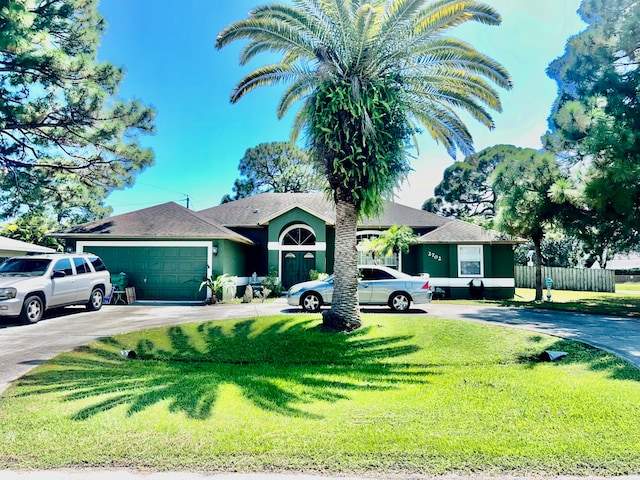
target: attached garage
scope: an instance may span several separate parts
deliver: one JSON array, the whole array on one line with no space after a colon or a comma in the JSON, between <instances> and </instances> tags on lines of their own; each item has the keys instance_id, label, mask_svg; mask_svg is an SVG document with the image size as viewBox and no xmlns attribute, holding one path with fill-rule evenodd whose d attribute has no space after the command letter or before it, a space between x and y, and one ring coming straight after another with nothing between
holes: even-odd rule
<instances>
[{"instance_id":1,"label":"attached garage","mask_svg":"<svg viewBox=\"0 0 640 480\"><path fill-rule=\"evenodd\" d=\"M202 280L221 273L236 275L243 274L245 265L237 259L244 258L244 248L254 244L251 240L219 224L173 202L72 227L55 235L64 238L69 251L90 252L100 256L112 274L126 273L130 286L135 287L136 298L140 300L189 301L203 301L209 292L198 290Z\"/></svg>"},{"instance_id":2,"label":"attached garage","mask_svg":"<svg viewBox=\"0 0 640 480\"><path fill-rule=\"evenodd\" d=\"M211 242L181 242L185 245L176 245L177 242L145 242L145 246L123 245L96 245L89 242L78 242L79 249L99 255L112 273L126 272L130 286L136 287L136 298L143 300L189 301L204 300L207 291L198 292L201 281L208 276L207 266L211 264L209 260L211 246Z\"/></svg>"}]
</instances>

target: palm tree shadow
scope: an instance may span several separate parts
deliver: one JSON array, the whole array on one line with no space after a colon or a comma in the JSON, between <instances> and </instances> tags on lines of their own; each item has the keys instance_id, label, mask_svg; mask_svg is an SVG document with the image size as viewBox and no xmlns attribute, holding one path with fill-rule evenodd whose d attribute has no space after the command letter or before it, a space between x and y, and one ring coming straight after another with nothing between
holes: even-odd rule
<instances>
[{"instance_id":1,"label":"palm tree shadow","mask_svg":"<svg viewBox=\"0 0 640 480\"><path fill-rule=\"evenodd\" d=\"M428 376L436 374L425 366L401 363L399 357L419 351L408 336L369 337L371 327L347 334L333 334L322 332L317 321L291 318L270 324L249 320L228 324L213 322L169 327L152 331L135 345L136 360L121 356L121 350L131 350L134 346L125 344L127 336L121 341L109 338L58 356L48 363L46 369L38 369L18 382L18 395L28 396L44 393L58 393L65 402L82 401L83 406L72 415L74 420L83 420L117 407L124 407L129 416L162 402L167 402L170 412L180 412L194 419L209 419L219 398L221 387L231 385L238 389L244 399L255 406L281 415L308 418L322 418L305 407L317 402L335 402L349 398L350 393L365 390L386 391L407 383L428 384ZM87 407L86 399L93 399Z\"/></svg>"}]
</instances>

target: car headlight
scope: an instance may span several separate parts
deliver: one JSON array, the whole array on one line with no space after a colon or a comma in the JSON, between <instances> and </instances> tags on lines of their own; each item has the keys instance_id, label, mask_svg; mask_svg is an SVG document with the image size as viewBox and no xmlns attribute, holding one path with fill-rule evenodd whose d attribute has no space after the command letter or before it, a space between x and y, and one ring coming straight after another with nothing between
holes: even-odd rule
<instances>
[{"instance_id":1,"label":"car headlight","mask_svg":"<svg viewBox=\"0 0 640 480\"><path fill-rule=\"evenodd\" d=\"M11 299L16 297L17 291L15 288L10 287L6 287L4 288L0 288L0 300Z\"/></svg>"}]
</instances>

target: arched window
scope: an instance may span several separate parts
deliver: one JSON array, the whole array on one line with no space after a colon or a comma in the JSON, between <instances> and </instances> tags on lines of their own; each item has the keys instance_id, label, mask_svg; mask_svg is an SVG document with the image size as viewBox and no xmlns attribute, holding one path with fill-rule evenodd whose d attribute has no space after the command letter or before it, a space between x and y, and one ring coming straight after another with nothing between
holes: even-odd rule
<instances>
[{"instance_id":1,"label":"arched window","mask_svg":"<svg viewBox=\"0 0 640 480\"><path fill-rule=\"evenodd\" d=\"M316 244L316 236L309 228L302 226L294 226L286 230L281 237L281 244L289 246L308 246Z\"/></svg>"}]
</instances>

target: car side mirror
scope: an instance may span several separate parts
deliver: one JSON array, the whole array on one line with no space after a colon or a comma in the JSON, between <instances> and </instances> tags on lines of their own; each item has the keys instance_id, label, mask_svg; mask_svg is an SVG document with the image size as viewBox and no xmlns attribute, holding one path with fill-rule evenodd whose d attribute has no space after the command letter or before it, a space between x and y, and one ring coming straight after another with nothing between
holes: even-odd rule
<instances>
[{"instance_id":1,"label":"car side mirror","mask_svg":"<svg viewBox=\"0 0 640 480\"><path fill-rule=\"evenodd\" d=\"M60 270L53 271L52 278L61 278L66 277L66 273L64 271Z\"/></svg>"}]
</instances>

